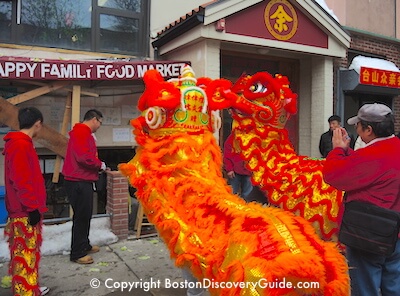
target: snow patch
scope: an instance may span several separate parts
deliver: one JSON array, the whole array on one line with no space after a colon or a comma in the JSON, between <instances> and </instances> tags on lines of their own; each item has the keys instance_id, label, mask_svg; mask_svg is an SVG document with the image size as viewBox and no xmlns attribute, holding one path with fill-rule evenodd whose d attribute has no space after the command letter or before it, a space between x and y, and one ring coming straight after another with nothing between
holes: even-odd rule
<instances>
[{"instance_id":1,"label":"snow patch","mask_svg":"<svg viewBox=\"0 0 400 296\"><path fill-rule=\"evenodd\" d=\"M41 254L44 255L67 254L70 252L71 236L72 222L70 221L62 224L52 225L43 225L43 242L41 248ZM118 241L118 237L110 230L110 217L102 217L100 218L93 218L91 221L91 226L89 238L92 245L106 245L114 243ZM0 262L9 261L10 257L8 244L4 235L4 229L0 229Z\"/></svg>"},{"instance_id":2,"label":"snow patch","mask_svg":"<svg viewBox=\"0 0 400 296\"><path fill-rule=\"evenodd\" d=\"M376 58L367 57L359 55L359 56L354 57L350 66L349 65L349 70L355 69L354 70L358 73L360 73L360 68L363 67L378 69L389 71L400 72L399 68L392 62L387 60Z\"/></svg>"}]
</instances>

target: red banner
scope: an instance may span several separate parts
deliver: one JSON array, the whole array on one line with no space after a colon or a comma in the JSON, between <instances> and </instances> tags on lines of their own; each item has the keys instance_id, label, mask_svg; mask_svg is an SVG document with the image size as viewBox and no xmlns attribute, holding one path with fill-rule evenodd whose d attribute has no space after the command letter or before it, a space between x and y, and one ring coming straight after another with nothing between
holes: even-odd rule
<instances>
[{"instance_id":1,"label":"red banner","mask_svg":"<svg viewBox=\"0 0 400 296\"><path fill-rule=\"evenodd\" d=\"M378 69L364 67L360 67L360 82L361 84L365 84L379 86L395 88L400 88L400 72L390 71Z\"/></svg>"},{"instance_id":2,"label":"red banner","mask_svg":"<svg viewBox=\"0 0 400 296\"><path fill-rule=\"evenodd\" d=\"M146 71L150 69L157 69L164 78L178 77L182 66L191 63L186 62L170 61L154 61L150 62L144 61L134 61L130 62L116 61L87 61L65 60L32 59L26 58L4 57L0 57L0 79L25 79L48 80L128 80L141 79Z\"/></svg>"}]
</instances>

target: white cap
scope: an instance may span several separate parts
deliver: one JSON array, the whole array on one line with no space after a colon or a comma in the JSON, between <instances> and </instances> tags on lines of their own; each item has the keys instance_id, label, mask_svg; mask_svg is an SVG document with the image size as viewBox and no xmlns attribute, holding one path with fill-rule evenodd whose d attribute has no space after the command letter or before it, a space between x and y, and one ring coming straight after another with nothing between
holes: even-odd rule
<instances>
[{"instance_id":1,"label":"white cap","mask_svg":"<svg viewBox=\"0 0 400 296\"><path fill-rule=\"evenodd\" d=\"M361 107L358 112L357 116L352 117L347 120L348 125L354 125L358 123L359 121L374 122L383 122L387 114L391 114L392 110L387 106L383 104L374 103L372 104L366 104Z\"/></svg>"}]
</instances>

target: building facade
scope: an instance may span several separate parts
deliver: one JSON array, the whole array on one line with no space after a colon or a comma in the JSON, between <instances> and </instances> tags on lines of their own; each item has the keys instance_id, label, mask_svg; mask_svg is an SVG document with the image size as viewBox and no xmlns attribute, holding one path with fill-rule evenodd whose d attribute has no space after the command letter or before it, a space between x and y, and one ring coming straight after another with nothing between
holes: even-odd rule
<instances>
[{"instance_id":1,"label":"building facade","mask_svg":"<svg viewBox=\"0 0 400 296\"><path fill-rule=\"evenodd\" d=\"M334 66L337 60L345 59L351 40L349 35L336 20L315 2L310 0L300 1L265 1L249 0L243 1L231 0L229 1L214 1L195 9L171 23L159 32L152 44L159 58L174 60L179 57L190 60L198 76L223 77L234 81L244 72L253 74L258 71L267 71L272 74L279 73L288 76L293 90L299 95L299 113L290 119L287 126L293 144L301 154L319 157L318 145L320 134L327 129L327 118L333 113L334 81ZM225 139L230 127L227 123L221 136ZM167 10L169 5L156 2Z\"/></svg>"},{"instance_id":2,"label":"building facade","mask_svg":"<svg viewBox=\"0 0 400 296\"><path fill-rule=\"evenodd\" d=\"M164 61L153 61L150 57L150 40L149 33L150 11L150 0L109 0L105 1L79 0L75 1L57 0L6 0L0 2L0 96L5 99L1 102L8 110L15 111L12 107L36 106L43 112L45 125L53 129L53 133L61 133L65 135L76 122L80 121L87 110L95 108L104 113L103 125L96 134L100 158L106 162L108 166L115 170L118 164L130 160L134 153L134 141L129 120L138 116L137 101L143 90L142 76L147 69L156 67L167 77L179 75L181 63ZM57 153L63 156L63 150L48 149L49 139L35 141L46 183L50 212L56 217L60 215L69 214L61 174L55 180L53 175L60 171L63 162L56 158ZM3 120L0 130L3 135L16 126L8 123L16 121L15 112L4 113L4 107L0 116ZM0 185L4 185L4 157L0 155ZM0 141L0 150L4 145L2 135Z\"/></svg>"},{"instance_id":3,"label":"building facade","mask_svg":"<svg viewBox=\"0 0 400 296\"><path fill-rule=\"evenodd\" d=\"M156 38L152 44L157 58L173 59L181 56L191 61L194 68L199 75L228 78L234 81L243 72L269 71L273 74L278 72L289 77L293 89L299 94L299 113L287 125L292 141L300 154L320 157L318 149L319 136L328 129L327 118L334 113L340 115L345 123L347 118L355 114L361 105L368 102L382 102L390 106L398 116L399 102L398 97L400 84L399 71L397 67L400 63L398 18L400 7L398 0L382 1L375 0L305 1L212 1L204 4L203 1L192 1L194 9L176 18L179 2L164 4L157 2L157 8L163 5L166 11L171 7L175 8L166 27L152 21L151 32ZM224 139L230 127L229 121L225 120ZM396 123L396 131L400 131L400 116ZM354 129L345 124L349 131L355 135ZM360 75L360 66L364 71L364 75ZM374 59L372 64L367 58ZM279 24L288 25L281 28ZM392 66L387 68L388 62Z\"/></svg>"},{"instance_id":4,"label":"building facade","mask_svg":"<svg viewBox=\"0 0 400 296\"><path fill-rule=\"evenodd\" d=\"M351 43L346 58L338 60L335 69L337 81L335 85L335 105L337 112L346 118L352 116L363 103L378 102L385 103L393 109L396 117L396 132L400 131L400 102L399 98L400 90L400 80L398 72L400 65L400 25L398 21L400 14L400 0L383 1L373 0L340 0L336 1L326 0L327 8L333 10L343 28L351 35ZM367 57L362 64L364 71L351 70L359 57Z\"/></svg>"}]
</instances>

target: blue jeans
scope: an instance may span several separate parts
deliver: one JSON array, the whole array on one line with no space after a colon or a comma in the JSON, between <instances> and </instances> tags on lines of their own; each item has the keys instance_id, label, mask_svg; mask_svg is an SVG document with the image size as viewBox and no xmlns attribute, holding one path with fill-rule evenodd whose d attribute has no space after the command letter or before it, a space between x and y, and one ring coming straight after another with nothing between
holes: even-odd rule
<instances>
[{"instance_id":1,"label":"blue jeans","mask_svg":"<svg viewBox=\"0 0 400 296\"><path fill-rule=\"evenodd\" d=\"M240 192L241 197L245 198L246 197L250 194L253 188L253 186L251 182L251 176L247 175L243 175L235 173L235 177L232 179L230 179L230 183L232 187L233 191L234 194L238 194Z\"/></svg>"},{"instance_id":2,"label":"blue jeans","mask_svg":"<svg viewBox=\"0 0 400 296\"><path fill-rule=\"evenodd\" d=\"M400 238L396 245L395 252L389 257L371 254L347 247L346 250L346 257L348 261L351 282L352 296L400 296Z\"/></svg>"}]
</instances>

